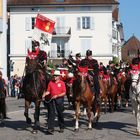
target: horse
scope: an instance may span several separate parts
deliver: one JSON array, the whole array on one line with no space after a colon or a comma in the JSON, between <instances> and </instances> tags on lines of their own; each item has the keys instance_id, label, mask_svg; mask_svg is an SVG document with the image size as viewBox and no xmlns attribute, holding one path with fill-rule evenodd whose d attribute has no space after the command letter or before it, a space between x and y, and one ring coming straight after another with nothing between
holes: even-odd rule
<instances>
[{"instance_id":1,"label":"horse","mask_svg":"<svg viewBox=\"0 0 140 140\"><path fill-rule=\"evenodd\" d=\"M76 117L75 126L75 130L78 131L79 129L79 120L80 112L79 114L80 109L80 105L83 104L83 106L87 109L88 123L88 129L92 129L92 123L91 112L93 108L95 99L95 93L92 93L92 90L90 85L87 79L87 72L81 72L80 67L79 69L78 67L79 71L77 72L77 76L76 76L74 81L73 82L72 86L73 92L73 97L75 104L75 113ZM88 69L86 68L81 68L82 69ZM99 119L99 114L98 117Z\"/></svg>"},{"instance_id":2,"label":"horse","mask_svg":"<svg viewBox=\"0 0 140 140\"><path fill-rule=\"evenodd\" d=\"M33 133L37 133L37 130L39 126L39 122L40 108L40 104L42 100L42 96L47 87L48 83L49 83L50 79L49 75L45 72L45 70L39 62L38 58L36 57L33 59L32 59L28 57L26 59L25 76L23 80L23 92L25 99L25 110L24 115L26 118L26 122L29 124L31 124L32 121L30 117L29 116L28 112L31 102L34 102L35 106L34 121L34 126L32 132Z\"/></svg>"},{"instance_id":3,"label":"horse","mask_svg":"<svg viewBox=\"0 0 140 140\"><path fill-rule=\"evenodd\" d=\"M122 102L122 98L124 97L125 91L125 83L127 79L126 74L123 70L123 73L121 70L117 75L118 89L118 96L119 94L118 99L118 105L121 106Z\"/></svg>"},{"instance_id":4,"label":"horse","mask_svg":"<svg viewBox=\"0 0 140 140\"><path fill-rule=\"evenodd\" d=\"M105 114L107 112L107 108L108 96L108 77L104 77L106 76L102 73L99 73L99 79L100 91L101 95L100 93L101 101L101 103L104 103L105 107Z\"/></svg>"},{"instance_id":5,"label":"horse","mask_svg":"<svg viewBox=\"0 0 140 140\"><path fill-rule=\"evenodd\" d=\"M116 109L116 105L117 101L116 102L117 98L118 85L115 77L110 73L110 77L108 82L108 86L107 91L108 89L108 95L109 107L109 111L112 112Z\"/></svg>"},{"instance_id":6,"label":"horse","mask_svg":"<svg viewBox=\"0 0 140 140\"><path fill-rule=\"evenodd\" d=\"M3 126L4 126L4 120L6 117L6 100L5 102L6 96L4 90L5 92L5 90L2 83L2 79L0 79L0 125Z\"/></svg>"},{"instance_id":7,"label":"horse","mask_svg":"<svg viewBox=\"0 0 140 140\"><path fill-rule=\"evenodd\" d=\"M134 109L136 120L137 128L136 132L137 130L137 135L140 136L140 71L138 70L132 70L130 71L131 75L131 82L132 82L130 87L129 94L131 101L133 111Z\"/></svg>"}]
</instances>

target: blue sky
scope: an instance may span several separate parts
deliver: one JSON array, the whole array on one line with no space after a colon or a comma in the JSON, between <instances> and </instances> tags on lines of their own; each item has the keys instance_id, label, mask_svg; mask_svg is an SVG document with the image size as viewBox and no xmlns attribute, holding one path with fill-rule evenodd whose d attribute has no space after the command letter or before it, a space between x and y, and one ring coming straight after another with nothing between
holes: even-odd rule
<instances>
[{"instance_id":1,"label":"blue sky","mask_svg":"<svg viewBox=\"0 0 140 140\"><path fill-rule=\"evenodd\" d=\"M124 37L126 41L134 34L140 41L140 0L119 0L120 6L119 4L119 9L120 19L123 24L124 32Z\"/></svg>"}]
</instances>

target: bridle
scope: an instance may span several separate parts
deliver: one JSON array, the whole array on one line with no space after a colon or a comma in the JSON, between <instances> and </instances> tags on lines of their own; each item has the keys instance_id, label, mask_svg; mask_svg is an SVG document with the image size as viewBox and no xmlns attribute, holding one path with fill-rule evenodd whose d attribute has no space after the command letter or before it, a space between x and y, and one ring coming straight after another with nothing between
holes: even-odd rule
<instances>
[{"instance_id":1,"label":"bridle","mask_svg":"<svg viewBox=\"0 0 140 140\"><path fill-rule=\"evenodd\" d=\"M139 82L140 80L140 71L138 70L131 70L130 73L131 73L131 77L132 83L136 83L136 86ZM139 76L136 77L137 74ZM133 74L133 78L132 76ZM135 75L135 78L134 76Z\"/></svg>"}]
</instances>

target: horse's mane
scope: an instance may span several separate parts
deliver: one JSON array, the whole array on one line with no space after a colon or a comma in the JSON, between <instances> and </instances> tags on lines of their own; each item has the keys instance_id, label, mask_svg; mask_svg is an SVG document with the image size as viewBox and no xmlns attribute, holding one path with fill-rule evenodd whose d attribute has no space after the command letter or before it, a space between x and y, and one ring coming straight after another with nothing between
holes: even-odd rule
<instances>
[{"instance_id":1,"label":"horse's mane","mask_svg":"<svg viewBox=\"0 0 140 140\"><path fill-rule=\"evenodd\" d=\"M25 69L26 73L31 73L35 71L42 70L42 66L39 61L38 57L34 58L35 59L30 59L28 56L26 59L26 71Z\"/></svg>"}]
</instances>

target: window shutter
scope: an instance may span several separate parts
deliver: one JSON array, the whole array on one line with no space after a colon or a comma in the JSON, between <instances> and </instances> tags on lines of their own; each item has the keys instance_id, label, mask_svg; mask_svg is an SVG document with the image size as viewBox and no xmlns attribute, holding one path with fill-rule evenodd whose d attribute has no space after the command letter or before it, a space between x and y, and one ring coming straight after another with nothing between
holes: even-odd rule
<instances>
[{"instance_id":1,"label":"window shutter","mask_svg":"<svg viewBox=\"0 0 140 140\"><path fill-rule=\"evenodd\" d=\"M95 27L95 22L93 17L90 17L90 29L92 29L92 31Z\"/></svg>"},{"instance_id":2,"label":"window shutter","mask_svg":"<svg viewBox=\"0 0 140 140\"><path fill-rule=\"evenodd\" d=\"M92 45L91 42L92 44L91 39L81 39L81 52L82 56L85 56L86 55L86 51L89 49L90 51L92 47L90 46Z\"/></svg>"},{"instance_id":3,"label":"window shutter","mask_svg":"<svg viewBox=\"0 0 140 140\"><path fill-rule=\"evenodd\" d=\"M27 54L27 50L30 49L31 51L32 47L32 44L31 39L27 39L26 41L25 39L25 54Z\"/></svg>"},{"instance_id":4,"label":"window shutter","mask_svg":"<svg viewBox=\"0 0 140 140\"><path fill-rule=\"evenodd\" d=\"M65 30L64 26L65 28L65 17L61 16L62 17L56 17L56 32L60 34L64 33L64 28Z\"/></svg>"},{"instance_id":5,"label":"window shutter","mask_svg":"<svg viewBox=\"0 0 140 140\"><path fill-rule=\"evenodd\" d=\"M25 29L26 31L30 31L32 27L30 26L32 26L31 19L30 17L26 17L25 20Z\"/></svg>"},{"instance_id":6,"label":"window shutter","mask_svg":"<svg viewBox=\"0 0 140 140\"><path fill-rule=\"evenodd\" d=\"M81 28L81 18L79 16L77 19L77 30L80 30Z\"/></svg>"},{"instance_id":7,"label":"window shutter","mask_svg":"<svg viewBox=\"0 0 140 140\"><path fill-rule=\"evenodd\" d=\"M65 57L67 58L70 54L70 46L68 41L67 44L66 42L64 48L65 46Z\"/></svg>"},{"instance_id":8,"label":"window shutter","mask_svg":"<svg viewBox=\"0 0 140 140\"><path fill-rule=\"evenodd\" d=\"M53 58L57 58L57 44L55 43L50 44L53 45L51 47L50 56Z\"/></svg>"}]
</instances>

